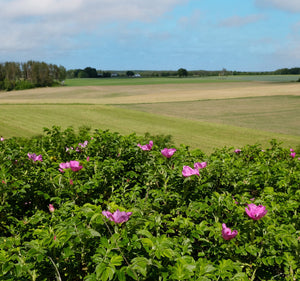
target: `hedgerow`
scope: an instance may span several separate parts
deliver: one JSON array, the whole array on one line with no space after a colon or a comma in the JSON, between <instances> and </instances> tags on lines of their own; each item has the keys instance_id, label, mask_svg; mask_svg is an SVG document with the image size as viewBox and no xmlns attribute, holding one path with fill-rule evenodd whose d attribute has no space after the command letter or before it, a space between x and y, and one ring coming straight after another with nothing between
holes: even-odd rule
<instances>
[{"instance_id":1,"label":"hedgerow","mask_svg":"<svg viewBox=\"0 0 300 281\"><path fill-rule=\"evenodd\" d=\"M200 149L191 151L187 146L174 147L170 136L153 136L146 134L143 138L134 134L125 136L107 131L97 130L91 133L88 128L81 128L77 134L71 127L63 131L58 126L45 130L43 135L31 138L1 138L0 147L0 275L2 280L145 280L300 280L300 216L300 166L299 149L286 150L273 139L267 148L255 145L240 148L224 147L207 156Z\"/></svg>"}]
</instances>

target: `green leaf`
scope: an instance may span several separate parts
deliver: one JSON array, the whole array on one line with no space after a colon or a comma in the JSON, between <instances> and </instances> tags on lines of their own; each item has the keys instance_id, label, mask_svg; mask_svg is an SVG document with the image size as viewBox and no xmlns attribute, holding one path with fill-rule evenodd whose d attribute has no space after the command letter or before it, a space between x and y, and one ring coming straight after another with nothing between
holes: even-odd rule
<instances>
[{"instance_id":1,"label":"green leaf","mask_svg":"<svg viewBox=\"0 0 300 281\"><path fill-rule=\"evenodd\" d=\"M147 249L152 249L154 246L154 244L152 240L148 238L142 238L141 240L144 247L149 248Z\"/></svg>"},{"instance_id":2,"label":"green leaf","mask_svg":"<svg viewBox=\"0 0 300 281\"><path fill-rule=\"evenodd\" d=\"M142 274L142 275L146 277L147 275L147 266L151 264L151 261L147 259L144 257L137 257L132 260L132 265L130 267L133 269L131 270L137 271Z\"/></svg>"},{"instance_id":3,"label":"green leaf","mask_svg":"<svg viewBox=\"0 0 300 281\"><path fill-rule=\"evenodd\" d=\"M115 272L115 268L113 267L108 266L104 263L97 265L95 272L96 272L97 279L101 280L102 281L112 280L113 277Z\"/></svg>"},{"instance_id":4,"label":"green leaf","mask_svg":"<svg viewBox=\"0 0 300 281\"><path fill-rule=\"evenodd\" d=\"M119 255L117 256L113 256L111 259L110 264L114 266L120 266L122 264L123 258L123 257Z\"/></svg>"},{"instance_id":5,"label":"green leaf","mask_svg":"<svg viewBox=\"0 0 300 281\"><path fill-rule=\"evenodd\" d=\"M88 229L90 233L92 236L93 237L100 237L101 236L100 233L95 230L91 228Z\"/></svg>"}]
</instances>

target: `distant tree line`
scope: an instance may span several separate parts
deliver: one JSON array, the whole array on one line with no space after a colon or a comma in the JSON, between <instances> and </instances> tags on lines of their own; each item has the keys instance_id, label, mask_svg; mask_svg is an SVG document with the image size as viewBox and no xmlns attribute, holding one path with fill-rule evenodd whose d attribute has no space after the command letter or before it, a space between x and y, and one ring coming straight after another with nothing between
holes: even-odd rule
<instances>
[{"instance_id":1,"label":"distant tree line","mask_svg":"<svg viewBox=\"0 0 300 281\"><path fill-rule=\"evenodd\" d=\"M28 88L43 87L52 86L62 81L66 78L66 69L62 66L58 66L54 64L48 64L44 62L33 61L29 61L24 63L10 62L0 63L0 90L6 90L8 91L13 90L30 89Z\"/></svg>"},{"instance_id":2,"label":"distant tree line","mask_svg":"<svg viewBox=\"0 0 300 281\"><path fill-rule=\"evenodd\" d=\"M67 71L67 78L71 79L74 78L99 78L104 77L104 78L113 76L112 75L112 73L108 71L104 71L98 70L98 72L95 68L89 67L87 67L83 69L71 69Z\"/></svg>"},{"instance_id":3,"label":"distant tree line","mask_svg":"<svg viewBox=\"0 0 300 281\"><path fill-rule=\"evenodd\" d=\"M145 77L190 77L194 76L201 77L217 76L240 75L275 75L296 74L300 74L300 68L296 68L298 67L288 69L288 68L279 69L274 71L260 71L262 72L254 71L235 71L227 70L224 68L221 70L192 70L188 71L184 68L180 68L177 70L168 70L170 71L162 70L163 71L155 70L139 70L131 71L133 70L125 71L120 71L116 70L112 71L95 70L97 68L87 67L83 69L72 69L67 71L67 78L96 78L119 77L134 77L138 76Z\"/></svg>"},{"instance_id":4,"label":"distant tree line","mask_svg":"<svg viewBox=\"0 0 300 281\"><path fill-rule=\"evenodd\" d=\"M285 68L279 69L275 71L274 70L274 74L284 75L287 74L291 75L295 74L297 74L295 75L300 74L300 67L296 67L292 68L289 68L291 69Z\"/></svg>"},{"instance_id":5,"label":"distant tree line","mask_svg":"<svg viewBox=\"0 0 300 281\"><path fill-rule=\"evenodd\" d=\"M71 69L67 71L67 78L96 78L98 77L98 73L96 69L91 67L87 67L84 69Z\"/></svg>"}]
</instances>

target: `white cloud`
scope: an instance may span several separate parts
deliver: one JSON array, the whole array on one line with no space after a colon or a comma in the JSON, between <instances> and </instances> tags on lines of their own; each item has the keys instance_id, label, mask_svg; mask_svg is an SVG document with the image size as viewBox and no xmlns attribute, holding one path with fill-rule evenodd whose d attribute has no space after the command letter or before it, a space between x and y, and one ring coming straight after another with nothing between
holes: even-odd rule
<instances>
[{"instance_id":1,"label":"white cloud","mask_svg":"<svg viewBox=\"0 0 300 281\"><path fill-rule=\"evenodd\" d=\"M75 37L79 34L86 35L90 33L95 32L94 36L98 36L107 25L115 24L117 27L124 28L126 23L135 21L148 22L154 21L172 9L177 5L187 2L187 0L166 0L162 1L158 0L145 1L137 0L120 0L116 1L112 0L2 0L0 12L0 29L1 37L6 39L1 41L0 48L0 62L7 60L7 57L14 52L20 56L30 53L34 55L40 54L41 57L49 52L49 48L53 47L53 51L58 51L58 49L76 49L79 45L88 45L85 39L80 40Z\"/></svg>"},{"instance_id":2,"label":"white cloud","mask_svg":"<svg viewBox=\"0 0 300 281\"><path fill-rule=\"evenodd\" d=\"M300 1L298 0L256 0L255 2L257 6L267 8L273 8L290 12L295 13L299 13L300 11Z\"/></svg>"},{"instance_id":3,"label":"white cloud","mask_svg":"<svg viewBox=\"0 0 300 281\"><path fill-rule=\"evenodd\" d=\"M1 3L0 18L10 19L16 19L24 17L33 17L31 16L46 17L57 16L63 19L71 19L75 20L88 19L92 22L93 20L97 22L121 20L135 20L148 21L160 16L175 6L175 5L187 2L186 0L166 0L162 1L156 0L149 1L131 0L120 0L116 1L110 0L42 0L12 0Z\"/></svg>"},{"instance_id":4,"label":"white cloud","mask_svg":"<svg viewBox=\"0 0 300 281\"><path fill-rule=\"evenodd\" d=\"M238 27L253 23L257 22L265 18L265 16L260 14L252 14L254 15L244 16L246 17L237 16L233 16L229 18L222 20L219 24L219 26L232 27Z\"/></svg>"}]
</instances>

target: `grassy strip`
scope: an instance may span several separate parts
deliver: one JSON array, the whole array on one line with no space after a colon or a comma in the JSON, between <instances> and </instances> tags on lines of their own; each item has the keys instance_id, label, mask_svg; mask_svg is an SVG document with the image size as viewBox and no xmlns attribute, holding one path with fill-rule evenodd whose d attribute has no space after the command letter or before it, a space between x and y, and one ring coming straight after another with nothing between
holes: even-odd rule
<instances>
[{"instance_id":1,"label":"grassy strip","mask_svg":"<svg viewBox=\"0 0 300 281\"><path fill-rule=\"evenodd\" d=\"M178 102L158 103L153 103L118 105L123 108L132 109L140 111L168 116L215 123L224 124L285 134L296 135L300 135L300 131L297 129L300 123L300 96L267 96L263 97L258 97L211 100Z\"/></svg>"},{"instance_id":2,"label":"grassy strip","mask_svg":"<svg viewBox=\"0 0 300 281\"><path fill-rule=\"evenodd\" d=\"M148 78L84 78L66 79L65 86L91 86L114 85L140 85L163 84L176 84L197 83L201 83L226 82L226 80L216 77L212 78L190 77L181 78L173 77L157 77L153 78L152 77ZM233 82L234 80L228 80L229 82ZM240 79L235 80L241 82Z\"/></svg>"},{"instance_id":3,"label":"grassy strip","mask_svg":"<svg viewBox=\"0 0 300 281\"><path fill-rule=\"evenodd\" d=\"M173 136L174 141L177 146L181 144L189 145L192 148L199 148L207 153L211 152L214 148L220 148L226 146L241 147L245 145L259 143L266 147L271 139L276 139L282 142L285 147L294 147L300 144L300 137L288 135L271 133L262 131L221 124L203 122L159 115L101 105L0 105L0 127L1 135L5 137L20 136L30 136L42 133L43 127L50 127L57 125L63 128L70 126L77 128L81 126L89 126L94 129L107 129L124 134L136 133L141 136L146 132L153 134L169 134Z\"/></svg>"},{"instance_id":4,"label":"grassy strip","mask_svg":"<svg viewBox=\"0 0 300 281\"><path fill-rule=\"evenodd\" d=\"M65 84L67 86L88 86L111 85L136 85L159 84L175 84L198 83L211 83L218 82L216 83L229 82L257 81L278 82L294 82L299 79L299 75L237 75L233 76L228 76L196 77L160 77L138 78L86 78L66 79Z\"/></svg>"}]
</instances>

